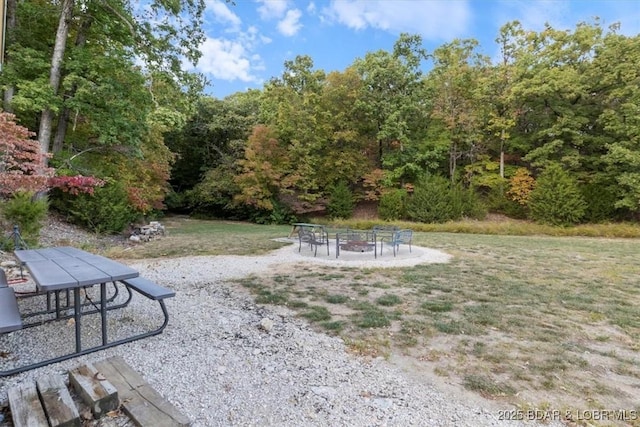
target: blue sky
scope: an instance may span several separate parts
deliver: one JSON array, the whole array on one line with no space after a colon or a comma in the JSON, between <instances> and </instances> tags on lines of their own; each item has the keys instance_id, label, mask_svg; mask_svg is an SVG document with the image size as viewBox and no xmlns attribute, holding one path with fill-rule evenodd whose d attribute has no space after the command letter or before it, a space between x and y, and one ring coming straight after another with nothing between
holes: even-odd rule
<instances>
[{"instance_id":1,"label":"blue sky","mask_svg":"<svg viewBox=\"0 0 640 427\"><path fill-rule=\"evenodd\" d=\"M298 55L308 55L313 59L315 68L327 71L341 71L369 52L380 50L391 50L400 33L421 34L424 47L430 52L439 46L456 38L474 38L480 42L480 52L495 58L497 51L495 40L501 25L517 19L526 30L540 31L547 22L557 29L574 29L578 22L594 22L594 17L599 17L604 28L616 22L621 24L620 32L630 36L640 34L640 2L635 0L235 0L235 4L219 0L207 0L205 19L206 40L202 46L203 56L195 69L206 75L212 85L205 90L214 97L221 98L236 92L253 88L259 89L272 77L281 77L285 60L292 60Z\"/></svg>"}]
</instances>

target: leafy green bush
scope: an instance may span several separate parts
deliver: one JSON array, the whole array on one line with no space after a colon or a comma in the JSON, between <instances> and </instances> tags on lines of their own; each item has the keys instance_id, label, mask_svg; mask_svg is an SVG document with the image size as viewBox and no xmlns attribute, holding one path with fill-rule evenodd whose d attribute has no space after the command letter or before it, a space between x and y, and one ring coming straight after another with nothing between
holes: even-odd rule
<instances>
[{"instance_id":1,"label":"leafy green bush","mask_svg":"<svg viewBox=\"0 0 640 427\"><path fill-rule=\"evenodd\" d=\"M413 192L407 204L407 215L411 220L428 223L439 223L448 221L456 218L451 197L450 184L449 180L443 177L434 175L430 175L425 178L420 179L416 184Z\"/></svg>"},{"instance_id":2,"label":"leafy green bush","mask_svg":"<svg viewBox=\"0 0 640 427\"><path fill-rule=\"evenodd\" d=\"M456 215L455 220L464 217L481 220L485 218L487 213L486 207L479 197L475 190L470 188L464 188L460 183L452 187L451 192L452 202L454 207L454 211Z\"/></svg>"},{"instance_id":3,"label":"leafy green bush","mask_svg":"<svg viewBox=\"0 0 640 427\"><path fill-rule=\"evenodd\" d=\"M541 174L538 178L536 185L530 196L529 205L531 216L534 221L545 224L566 226L578 223L584 218L587 205L582 194L579 190L576 180L566 172L562 168L559 164L550 164Z\"/></svg>"},{"instance_id":4,"label":"leafy green bush","mask_svg":"<svg viewBox=\"0 0 640 427\"><path fill-rule=\"evenodd\" d=\"M405 218L406 214L406 208L405 206L407 198L407 192L403 189L393 189L395 190L388 191L382 194L379 201L378 210L378 215L382 220L389 221L397 220Z\"/></svg>"},{"instance_id":5,"label":"leafy green bush","mask_svg":"<svg viewBox=\"0 0 640 427\"><path fill-rule=\"evenodd\" d=\"M440 176L430 175L419 180L412 195L409 199L407 205L407 214L410 220L428 223L441 223L466 217L480 219L486 217L486 209L473 190L464 188L461 184L452 185L449 180Z\"/></svg>"},{"instance_id":6,"label":"leafy green bush","mask_svg":"<svg viewBox=\"0 0 640 427\"><path fill-rule=\"evenodd\" d=\"M355 203L353 195L347 184L342 181L332 187L327 208L327 210L331 219L347 219L351 217L355 207Z\"/></svg>"},{"instance_id":7,"label":"leafy green bush","mask_svg":"<svg viewBox=\"0 0 640 427\"><path fill-rule=\"evenodd\" d=\"M84 194L72 195L68 193L52 192L52 206L68 218L70 222L80 225L96 233L116 234L122 232L129 224L137 219L139 214L129 203L126 190L122 184L117 182L110 182L102 188L96 188L94 194Z\"/></svg>"},{"instance_id":8,"label":"leafy green bush","mask_svg":"<svg viewBox=\"0 0 640 427\"><path fill-rule=\"evenodd\" d=\"M5 220L12 225L18 225L20 233L22 238L28 246L33 246L37 244L42 221L45 217L47 213L49 204L47 198L43 197L38 199L34 198L32 193L19 192L13 194L11 198L3 204L2 213ZM13 242L8 241L4 244L10 247L6 248L11 250Z\"/></svg>"},{"instance_id":9,"label":"leafy green bush","mask_svg":"<svg viewBox=\"0 0 640 427\"><path fill-rule=\"evenodd\" d=\"M187 193L183 192L177 192L173 190L166 195L164 201L166 206L169 211L173 212L184 213L188 212L189 204Z\"/></svg>"},{"instance_id":10,"label":"leafy green bush","mask_svg":"<svg viewBox=\"0 0 640 427\"><path fill-rule=\"evenodd\" d=\"M241 213L239 213L233 217L234 219L245 220L258 224L290 224L294 222L298 222L298 218L287 204L273 198L271 201L273 208L271 210L252 207L253 206L244 206ZM230 210L226 210L227 217L229 217L232 211Z\"/></svg>"},{"instance_id":11,"label":"leafy green bush","mask_svg":"<svg viewBox=\"0 0 640 427\"><path fill-rule=\"evenodd\" d=\"M498 187L491 190L486 196L485 200L488 210L495 213L500 213L512 218L521 219L527 218L528 214L528 207L519 203L508 197L506 190L503 188Z\"/></svg>"},{"instance_id":12,"label":"leafy green bush","mask_svg":"<svg viewBox=\"0 0 640 427\"><path fill-rule=\"evenodd\" d=\"M584 221L590 223L600 223L616 219L619 213L616 209L615 204L618 198L618 190L615 184L599 183L595 182L580 186L580 190L586 203Z\"/></svg>"}]
</instances>

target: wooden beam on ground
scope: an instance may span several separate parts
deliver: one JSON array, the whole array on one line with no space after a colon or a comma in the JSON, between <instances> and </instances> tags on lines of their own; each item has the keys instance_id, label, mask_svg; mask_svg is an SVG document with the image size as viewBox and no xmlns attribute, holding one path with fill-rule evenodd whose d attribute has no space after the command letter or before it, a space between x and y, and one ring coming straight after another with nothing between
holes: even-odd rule
<instances>
[{"instance_id":1,"label":"wooden beam on ground","mask_svg":"<svg viewBox=\"0 0 640 427\"><path fill-rule=\"evenodd\" d=\"M190 425L190 420L147 383L142 376L133 369L119 356L114 356L94 364L97 370L116 387L124 411L134 422L138 427L185 427Z\"/></svg>"},{"instance_id":2,"label":"wooden beam on ground","mask_svg":"<svg viewBox=\"0 0 640 427\"><path fill-rule=\"evenodd\" d=\"M64 382L63 378L59 375L52 374L37 379L36 384L42 405L48 418L50 427L81 427L81 422L80 416L73 400Z\"/></svg>"},{"instance_id":3,"label":"wooden beam on ground","mask_svg":"<svg viewBox=\"0 0 640 427\"><path fill-rule=\"evenodd\" d=\"M115 386L110 382L96 369L94 365L87 363L88 364L79 366L69 371L69 381L74 389L82 399L91 409L92 413L95 418L100 418L110 412L119 408L119 397Z\"/></svg>"},{"instance_id":4,"label":"wooden beam on ground","mask_svg":"<svg viewBox=\"0 0 640 427\"><path fill-rule=\"evenodd\" d=\"M48 422L39 398L35 383L31 382L8 389L8 398L14 427L48 426Z\"/></svg>"}]
</instances>

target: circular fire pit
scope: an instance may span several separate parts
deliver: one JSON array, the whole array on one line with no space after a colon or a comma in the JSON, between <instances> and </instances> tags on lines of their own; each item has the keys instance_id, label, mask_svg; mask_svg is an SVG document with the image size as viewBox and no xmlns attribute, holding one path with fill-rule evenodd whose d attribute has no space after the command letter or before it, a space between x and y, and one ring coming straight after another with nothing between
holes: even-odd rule
<instances>
[{"instance_id":1,"label":"circular fire pit","mask_svg":"<svg viewBox=\"0 0 640 427\"><path fill-rule=\"evenodd\" d=\"M375 243L364 241L351 241L348 243L339 245L341 250L355 252L368 252L373 251Z\"/></svg>"}]
</instances>

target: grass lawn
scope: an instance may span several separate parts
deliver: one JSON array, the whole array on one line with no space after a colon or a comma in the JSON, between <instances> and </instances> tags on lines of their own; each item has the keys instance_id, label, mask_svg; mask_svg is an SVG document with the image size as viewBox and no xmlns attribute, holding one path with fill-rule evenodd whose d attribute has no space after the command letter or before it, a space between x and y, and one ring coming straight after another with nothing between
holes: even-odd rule
<instances>
[{"instance_id":1,"label":"grass lawn","mask_svg":"<svg viewBox=\"0 0 640 427\"><path fill-rule=\"evenodd\" d=\"M458 384L485 397L514 403L525 409L552 409L561 411L626 410L628 425L640 425L640 393L640 288L638 284L640 239L526 236L417 232L414 244L442 250L454 256L452 262L394 269L360 269L309 264L276 271L269 277L247 277L235 283L253 293L258 303L287 305L325 332L341 336L356 354L409 358L429 372L432 380ZM280 246L269 238L288 236L290 226L263 226L218 222L188 221L169 226L169 238L147 244L127 255L137 257L209 254L258 254ZM610 422L602 425L626 425Z\"/></svg>"}]
</instances>

